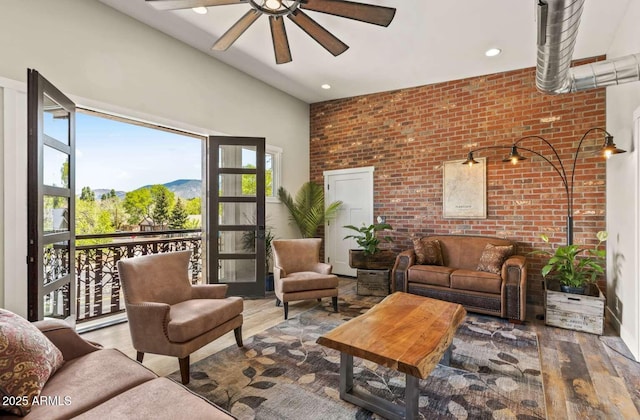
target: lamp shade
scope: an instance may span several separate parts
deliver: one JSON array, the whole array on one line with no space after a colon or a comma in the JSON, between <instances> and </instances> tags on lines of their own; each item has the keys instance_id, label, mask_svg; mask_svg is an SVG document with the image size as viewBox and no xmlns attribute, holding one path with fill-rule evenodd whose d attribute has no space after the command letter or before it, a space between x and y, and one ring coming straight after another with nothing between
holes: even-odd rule
<instances>
[{"instance_id":1,"label":"lamp shade","mask_svg":"<svg viewBox=\"0 0 640 420\"><path fill-rule=\"evenodd\" d=\"M604 157L609 158L611 155L615 154L626 153L626 151L621 149L617 148L614 142L613 141L613 136L607 135L605 138L605 143L601 149L600 152Z\"/></svg>"},{"instance_id":2,"label":"lamp shade","mask_svg":"<svg viewBox=\"0 0 640 420\"><path fill-rule=\"evenodd\" d=\"M514 164L515 164L519 161L526 160L527 158L519 154L517 147L518 146L512 146L511 149L509 156L507 158L503 159L503 162L510 162Z\"/></svg>"},{"instance_id":3,"label":"lamp shade","mask_svg":"<svg viewBox=\"0 0 640 420\"><path fill-rule=\"evenodd\" d=\"M474 156L473 158L473 153L471 150L468 154L467 159L461 164L472 166L473 164L477 164L480 162L475 161Z\"/></svg>"}]
</instances>

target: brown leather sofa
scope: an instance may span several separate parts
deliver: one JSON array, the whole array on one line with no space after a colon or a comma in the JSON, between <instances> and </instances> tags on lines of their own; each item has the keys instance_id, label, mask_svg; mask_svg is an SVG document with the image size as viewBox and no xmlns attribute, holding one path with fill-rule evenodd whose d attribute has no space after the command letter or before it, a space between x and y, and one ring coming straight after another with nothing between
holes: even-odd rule
<instances>
[{"instance_id":1,"label":"brown leather sofa","mask_svg":"<svg viewBox=\"0 0 640 420\"><path fill-rule=\"evenodd\" d=\"M30 411L23 419L115 419L177 419L186 417L196 419L235 419L232 415L170 379L159 377L154 373L116 349L104 349L83 339L63 321L55 320L47 320L34 323L62 353L65 363L48 379L39 397L46 403L32 406ZM0 419L20 419L13 415L4 415L0 410Z\"/></svg>"},{"instance_id":2,"label":"brown leather sofa","mask_svg":"<svg viewBox=\"0 0 640 420\"><path fill-rule=\"evenodd\" d=\"M417 264L416 248L402 252L397 257L392 273L392 291L401 291L461 304L469 311L497 316L517 322L525 320L526 311L527 270L525 257L517 254L516 243L505 239L481 236L455 235L440 235L414 239L414 245L429 243L437 245L441 252L440 261L436 258L424 264ZM494 248L505 251L501 260L493 261L494 270L486 269Z\"/></svg>"}]
</instances>

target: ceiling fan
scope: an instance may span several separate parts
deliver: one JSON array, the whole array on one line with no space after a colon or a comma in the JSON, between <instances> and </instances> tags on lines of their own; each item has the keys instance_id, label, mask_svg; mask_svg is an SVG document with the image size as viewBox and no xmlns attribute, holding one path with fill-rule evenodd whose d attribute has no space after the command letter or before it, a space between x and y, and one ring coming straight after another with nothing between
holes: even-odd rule
<instances>
[{"instance_id":1,"label":"ceiling fan","mask_svg":"<svg viewBox=\"0 0 640 420\"><path fill-rule=\"evenodd\" d=\"M395 14L396 9L382 6L359 3L343 0L144 0L161 10L170 10L238 4L249 4L252 8L247 12L214 43L212 50L225 51L263 14L268 14L276 61L277 65L292 61L291 53L283 19L286 16L322 46L335 56L340 54L347 50L348 46L302 11L302 9L324 13L386 27L390 24Z\"/></svg>"}]
</instances>

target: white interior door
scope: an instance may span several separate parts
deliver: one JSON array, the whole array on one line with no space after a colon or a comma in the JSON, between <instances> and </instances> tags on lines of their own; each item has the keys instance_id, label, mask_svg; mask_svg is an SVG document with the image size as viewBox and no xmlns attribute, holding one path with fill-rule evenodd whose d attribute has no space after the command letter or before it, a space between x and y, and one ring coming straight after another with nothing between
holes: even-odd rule
<instances>
[{"instance_id":1,"label":"white interior door","mask_svg":"<svg viewBox=\"0 0 640 420\"><path fill-rule=\"evenodd\" d=\"M356 276L357 271L349 266L349 249L359 248L353 239L343 240L344 237L355 232L342 227L346 225L359 226L363 224L368 225L373 223L373 175L374 167L357 168L324 172L325 188L325 202L329 203L339 200L343 203L339 210L335 219L328 221L325 227L325 251L326 261L333 265L333 273L348 276Z\"/></svg>"}]
</instances>

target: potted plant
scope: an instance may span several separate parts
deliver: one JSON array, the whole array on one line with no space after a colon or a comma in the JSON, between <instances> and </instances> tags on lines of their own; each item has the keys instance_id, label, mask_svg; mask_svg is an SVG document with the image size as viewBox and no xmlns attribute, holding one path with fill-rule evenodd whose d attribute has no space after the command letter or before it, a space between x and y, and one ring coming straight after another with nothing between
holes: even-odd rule
<instances>
[{"instance_id":1,"label":"potted plant","mask_svg":"<svg viewBox=\"0 0 640 420\"><path fill-rule=\"evenodd\" d=\"M570 293L583 294L595 283L599 275L604 273L603 265L605 261L606 250L598 248L607 238L609 234L605 231L599 231L596 235L599 242L593 249L589 249L582 245L573 244L564 246L560 246L556 248L555 252L543 251L537 251L534 253L546 255L550 257L541 272L544 278L551 274L560 284L561 291ZM545 243L549 243L549 239L544 233L540 237Z\"/></svg>"},{"instance_id":2,"label":"potted plant","mask_svg":"<svg viewBox=\"0 0 640 420\"><path fill-rule=\"evenodd\" d=\"M381 241L392 242L391 237L387 236L378 237L378 232L389 230L393 230L390 224L384 223L375 223L367 226L363 224L360 228L349 224L343 227L357 232L346 236L342 239L348 239L353 238L361 249L351 249L349 252L349 265L355 269L367 269L371 270L380 269L387 269L392 267L396 256L391 250L382 250L379 246Z\"/></svg>"},{"instance_id":3,"label":"potted plant","mask_svg":"<svg viewBox=\"0 0 640 420\"><path fill-rule=\"evenodd\" d=\"M273 250L271 244L275 237L270 227L267 226L265 233L265 291L274 291L274 280L273 273L269 272L270 265L273 255ZM241 238L243 249L248 252L255 252L256 235L256 231L252 230L243 233Z\"/></svg>"},{"instance_id":4,"label":"potted plant","mask_svg":"<svg viewBox=\"0 0 640 420\"><path fill-rule=\"evenodd\" d=\"M334 217L342 202L338 201L331 203L325 208L324 199L324 192L322 186L312 182L306 182L301 187L296 194L295 199L281 186L278 190L278 197L282 203L286 206L290 214L290 220L298 227L303 238L307 238L315 236L319 227L323 224L325 220Z\"/></svg>"}]
</instances>

